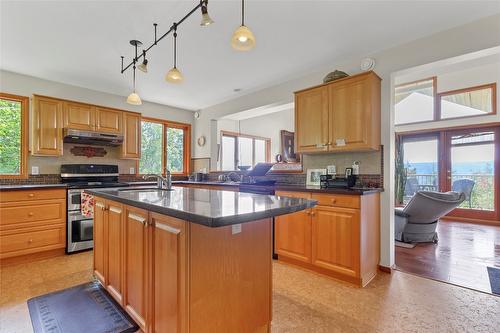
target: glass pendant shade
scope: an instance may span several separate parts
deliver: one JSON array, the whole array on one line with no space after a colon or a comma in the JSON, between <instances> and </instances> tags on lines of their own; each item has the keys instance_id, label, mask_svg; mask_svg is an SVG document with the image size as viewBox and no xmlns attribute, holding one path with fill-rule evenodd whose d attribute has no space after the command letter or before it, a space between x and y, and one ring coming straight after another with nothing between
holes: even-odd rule
<instances>
[{"instance_id":1,"label":"glass pendant shade","mask_svg":"<svg viewBox=\"0 0 500 333\"><path fill-rule=\"evenodd\" d=\"M142 103L142 102L138 94L133 91L127 98L127 103L133 105L141 105Z\"/></svg>"},{"instance_id":2,"label":"glass pendant shade","mask_svg":"<svg viewBox=\"0 0 500 333\"><path fill-rule=\"evenodd\" d=\"M202 7L202 19L200 25L203 26L207 26L214 23L214 22L210 17L208 13L207 7L203 6Z\"/></svg>"},{"instance_id":3,"label":"glass pendant shade","mask_svg":"<svg viewBox=\"0 0 500 333\"><path fill-rule=\"evenodd\" d=\"M249 28L244 25L240 25L233 34L231 40L231 44L233 48L239 51L246 51L250 50L254 47L256 42L255 37Z\"/></svg>"},{"instance_id":4,"label":"glass pendant shade","mask_svg":"<svg viewBox=\"0 0 500 333\"><path fill-rule=\"evenodd\" d=\"M173 68L169 70L165 77L165 80L171 83L181 83L183 80L183 76L181 72L175 67L173 67Z\"/></svg>"},{"instance_id":5,"label":"glass pendant shade","mask_svg":"<svg viewBox=\"0 0 500 333\"><path fill-rule=\"evenodd\" d=\"M147 67L148 61L146 60L145 59L142 63L137 66L138 69L145 73L147 73L148 72Z\"/></svg>"}]
</instances>

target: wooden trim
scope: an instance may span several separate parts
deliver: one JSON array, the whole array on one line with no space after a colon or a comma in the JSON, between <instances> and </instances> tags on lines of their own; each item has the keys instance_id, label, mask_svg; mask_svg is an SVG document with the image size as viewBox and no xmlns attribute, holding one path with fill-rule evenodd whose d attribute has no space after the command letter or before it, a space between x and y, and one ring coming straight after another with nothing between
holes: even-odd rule
<instances>
[{"instance_id":1,"label":"wooden trim","mask_svg":"<svg viewBox=\"0 0 500 333\"><path fill-rule=\"evenodd\" d=\"M394 134L401 136L411 135L418 134L426 134L434 132L438 132L450 130L473 129L477 129L495 127L500 126L500 122L488 122L490 123L474 124L464 125L445 127L441 127L426 129L417 130L403 131L397 132Z\"/></svg>"},{"instance_id":2,"label":"wooden trim","mask_svg":"<svg viewBox=\"0 0 500 333\"><path fill-rule=\"evenodd\" d=\"M240 137L250 138L262 140L267 140L271 141L271 139L270 138L253 135L240 133L231 131L221 130L221 135Z\"/></svg>"},{"instance_id":3,"label":"wooden trim","mask_svg":"<svg viewBox=\"0 0 500 333\"><path fill-rule=\"evenodd\" d=\"M0 267L10 266L11 265L15 265L51 258L59 256L65 256L65 248L57 248L59 249L54 249L41 252L33 253L12 257L0 259Z\"/></svg>"},{"instance_id":4,"label":"wooden trim","mask_svg":"<svg viewBox=\"0 0 500 333\"><path fill-rule=\"evenodd\" d=\"M449 221L465 222L475 224L479 224L490 225L499 226L500 224L500 220L497 219L493 220L486 219L482 219L467 217L462 217L446 215L446 216L441 217L440 221L441 220Z\"/></svg>"},{"instance_id":5,"label":"wooden trim","mask_svg":"<svg viewBox=\"0 0 500 333\"><path fill-rule=\"evenodd\" d=\"M10 94L0 92L0 98L2 99L14 101L21 103L21 140L20 173L17 175L10 175L4 174L0 175L0 179L24 179L28 178L28 163L27 159L29 148L29 97Z\"/></svg>"},{"instance_id":6,"label":"wooden trim","mask_svg":"<svg viewBox=\"0 0 500 333\"><path fill-rule=\"evenodd\" d=\"M220 161L224 160L223 159L222 146L222 138L225 136L230 137L234 137L236 140L235 145L236 143L235 152L235 163L237 163L238 161L238 153L239 149L238 142L238 138L242 137L252 139L252 150L253 148L252 157L252 163L255 163L255 140L261 140L265 141L265 156L267 164L271 161L271 140L270 138L258 136L223 130L220 130L220 140L221 144L220 153ZM235 169L230 171L238 171L235 164ZM225 170L228 171L230 170Z\"/></svg>"},{"instance_id":7,"label":"wooden trim","mask_svg":"<svg viewBox=\"0 0 500 333\"><path fill-rule=\"evenodd\" d=\"M379 265L378 266L379 271L390 274L392 274L393 269L394 268L385 266Z\"/></svg>"},{"instance_id":8,"label":"wooden trim","mask_svg":"<svg viewBox=\"0 0 500 333\"><path fill-rule=\"evenodd\" d=\"M313 86L303 89L295 91L294 90L294 94L300 93L305 91L310 90L321 87L330 85L331 84L336 84L336 83L345 81L351 79L355 78L369 75L373 75L374 76L380 80L383 80L373 71L366 71L368 72L363 72L348 76L343 78Z\"/></svg>"},{"instance_id":9,"label":"wooden trim","mask_svg":"<svg viewBox=\"0 0 500 333\"><path fill-rule=\"evenodd\" d=\"M433 85L434 89L438 86L436 84L437 80L437 76L430 76L432 77L427 77L425 78L412 81L398 84L393 87L396 88L397 88L409 85L415 84L426 81L433 81Z\"/></svg>"},{"instance_id":10,"label":"wooden trim","mask_svg":"<svg viewBox=\"0 0 500 333\"><path fill-rule=\"evenodd\" d=\"M398 126L402 126L418 124L425 123L431 123L439 120L439 114L440 112L438 108L437 97L437 76L433 76L431 77L400 84L394 86L394 90L397 88L409 85L416 84L426 81L432 81L433 93L433 120L429 120L409 122L405 123L395 124L396 128Z\"/></svg>"}]
</instances>

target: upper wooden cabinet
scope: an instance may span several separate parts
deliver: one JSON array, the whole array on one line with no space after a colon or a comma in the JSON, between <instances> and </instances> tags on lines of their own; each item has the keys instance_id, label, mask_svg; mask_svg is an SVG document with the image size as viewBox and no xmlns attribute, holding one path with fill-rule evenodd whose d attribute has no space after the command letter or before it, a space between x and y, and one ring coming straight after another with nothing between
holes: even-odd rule
<instances>
[{"instance_id":1,"label":"upper wooden cabinet","mask_svg":"<svg viewBox=\"0 0 500 333\"><path fill-rule=\"evenodd\" d=\"M370 71L297 92L295 94L295 111L296 151L301 153L320 152L351 151L376 150L380 149L380 98L381 90L380 79L374 72Z\"/></svg>"},{"instance_id":2,"label":"upper wooden cabinet","mask_svg":"<svg viewBox=\"0 0 500 333\"><path fill-rule=\"evenodd\" d=\"M62 128L63 122L62 118L63 102L59 100L35 95L34 99L32 131L32 147L31 152L33 155L54 156L59 156L63 154L63 147Z\"/></svg>"},{"instance_id":3,"label":"upper wooden cabinet","mask_svg":"<svg viewBox=\"0 0 500 333\"><path fill-rule=\"evenodd\" d=\"M121 133L122 131L122 111L118 110L110 109L108 108L96 107L95 112L95 120L96 118L95 127L96 131L100 132Z\"/></svg>"},{"instance_id":4,"label":"upper wooden cabinet","mask_svg":"<svg viewBox=\"0 0 500 333\"><path fill-rule=\"evenodd\" d=\"M84 130L95 130L95 107L91 105L81 103L71 102L64 102L64 113L63 111L64 119L64 127L68 128Z\"/></svg>"},{"instance_id":5,"label":"upper wooden cabinet","mask_svg":"<svg viewBox=\"0 0 500 333\"><path fill-rule=\"evenodd\" d=\"M127 159L139 159L141 150L141 115L137 113L123 112L123 127L124 141L122 145L122 158Z\"/></svg>"}]
</instances>

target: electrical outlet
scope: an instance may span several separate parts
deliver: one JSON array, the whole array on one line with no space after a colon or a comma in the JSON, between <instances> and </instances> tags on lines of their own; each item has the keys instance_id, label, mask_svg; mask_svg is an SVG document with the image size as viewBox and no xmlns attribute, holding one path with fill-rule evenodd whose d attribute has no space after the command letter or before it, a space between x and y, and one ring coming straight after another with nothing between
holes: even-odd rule
<instances>
[{"instance_id":1,"label":"electrical outlet","mask_svg":"<svg viewBox=\"0 0 500 333\"><path fill-rule=\"evenodd\" d=\"M135 174L135 168L134 167L130 167L129 172L129 174Z\"/></svg>"},{"instance_id":2,"label":"electrical outlet","mask_svg":"<svg viewBox=\"0 0 500 333\"><path fill-rule=\"evenodd\" d=\"M33 175L39 175L39 167L37 166L32 166L31 173Z\"/></svg>"},{"instance_id":3,"label":"electrical outlet","mask_svg":"<svg viewBox=\"0 0 500 333\"><path fill-rule=\"evenodd\" d=\"M233 236L235 234L241 233L242 228L241 224L234 224L236 225L232 225L232 232Z\"/></svg>"}]
</instances>

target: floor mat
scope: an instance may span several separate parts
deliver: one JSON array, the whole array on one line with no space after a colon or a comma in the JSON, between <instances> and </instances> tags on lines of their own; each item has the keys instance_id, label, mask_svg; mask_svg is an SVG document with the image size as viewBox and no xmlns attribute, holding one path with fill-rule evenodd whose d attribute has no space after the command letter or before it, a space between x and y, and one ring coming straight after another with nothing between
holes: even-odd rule
<instances>
[{"instance_id":1,"label":"floor mat","mask_svg":"<svg viewBox=\"0 0 500 333\"><path fill-rule=\"evenodd\" d=\"M90 282L78 286L36 297L28 300L28 306L33 328L35 333L102 333L126 333L138 331L138 327L135 323L121 308L98 282Z\"/></svg>"},{"instance_id":2,"label":"floor mat","mask_svg":"<svg viewBox=\"0 0 500 333\"><path fill-rule=\"evenodd\" d=\"M500 295L500 270L499 268L491 267L487 267L491 289L492 293L495 294Z\"/></svg>"}]
</instances>

